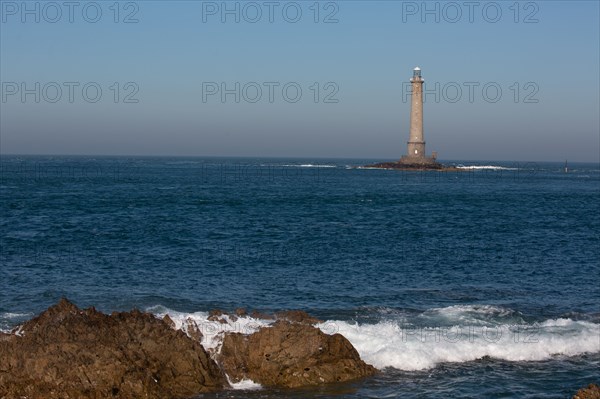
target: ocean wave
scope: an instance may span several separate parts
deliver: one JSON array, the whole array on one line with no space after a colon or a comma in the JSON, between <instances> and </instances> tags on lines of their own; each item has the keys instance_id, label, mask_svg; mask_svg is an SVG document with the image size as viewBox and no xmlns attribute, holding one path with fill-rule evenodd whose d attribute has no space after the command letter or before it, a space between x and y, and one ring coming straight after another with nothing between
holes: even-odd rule
<instances>
[{"instance_id":1,"label":"ocean wave","mask_svg":"<svg viewBox=\"0 0 600 399\"><path fill-rule=\"evenodd\" d=\"M11 320L16 319L22 319L30 317L34 315L33 313L21 313L7 312L4 312L0 313L0 319L7 319Z\"/></svg>"},{"instance_id":2,"label":"ocean wave","mask_svg":"<svg viewBox=\"0 0 600 399\"><path fill-rule=\"evenodd\" d=\"M35 314L31 313L7 312L0 312L0 332L5 333L10 333L15 327L15 325L25 321L30 318Z\"/></svg>"},{"instance_id":3,"label":"ocean wave","mask_svg":"<svg viewBox=\"0 0 600 399\"><path fill-rule=\"evenodd\" d=\"M282 167L293 167L312 168L336 168L337 166L338 165L322 164L283 164Z\"/></svg>"},{"instance_id":4,"label":"ocean wave","mask_svg":"<svg viewBox=\"0 0 600 399\"><path fill-rule=\"evenodd\" d=\"M474 170L519 170L519 168L506 167L493 165L471 165L467 166L463 165L457 165L456 167L457 169Z\"/></svg>"},{"instance_id":5,"label":"ocean wave","mask_svg":"<svg viewBox=\"0 0 600 399\"><path fill-rule=\"evenodd\" d=\"M439 325L447 326L460 325L482 325L491 326L503 324L523 324L525 321L521 313L511 309L490 305L455 305L442 308L433 308L426 311L419 315L421 324L425 321Z\"/></svg>"},{"instance_id":6,"label":"ocean wave","mask_svg":"<svg viewBox=\"0 0 600 399\"><path fill-rule=\"evenodd\" d=\"M586 353L600 352L600 325L592 323L567 319L557 319L531 324L508 324L493 326L463 325L432 327L405 326L396 322L385 321L375 324L358 324L339 321L335 321L339 333L351 342L365 361L380 369L391 367L406 371L429 369L446 362L466 362L488 357L511 361L541 361L556 355L574 356ZM329 329L332 322L328 321Z\"/></svg>"},{"instance_id":7,"label":"ocean wave","mask_svg":"<svg viewBox=\"0 0 600 399\"><path fill-rule=\"evenodd\" d=\"M557 355L571 356L600 352L600 324L567 318L550 319L540 322L526 323L518 311L489 305L460 305L443 308L432 308L415 316L399 318L391 312L386 315L379 313L384 319L372 324L335 320L329 320L316 326L327 334L340 333L353 344L363 360L379 369L388 367L409 371L429 369L446 362L468 362L487 357L510 361L542 361ZM224 333L231 332L250 334L270 325L274 321L245 317L220 316L225 323L209 320L206 312L187 313L177 312L160 306L146 309L161 318L168 314L175 323L175 327L187 333L188 319L193 320L203 334L201 344L209 351L219 353ZM250 382L244 382L238 389L259 389Z\"/></svg>"}]
</instances>

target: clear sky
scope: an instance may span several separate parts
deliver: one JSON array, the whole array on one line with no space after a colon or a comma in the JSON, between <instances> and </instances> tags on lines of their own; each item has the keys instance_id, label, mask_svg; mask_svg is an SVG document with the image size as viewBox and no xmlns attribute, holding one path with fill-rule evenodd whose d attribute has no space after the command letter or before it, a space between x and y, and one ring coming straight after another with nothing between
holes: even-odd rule
<instances>
[{"instance_id":1,"label":"clear sky","mask_svg":"<svg viewBox=\"0 0 600 399\"><path fill-rule=\"evenodd\" d=\"M92 2L0 1L0 72L2 91L0 118L0 154L76 154L321 157L398 158L407 150L410 105L406 85L415 66L421 66L426 85L424 118L427 152L437 150L441 160L598 161L600 156L599 1L459 2L361 1L216 1L105 1Z\"/></svg>"}]
</instances>

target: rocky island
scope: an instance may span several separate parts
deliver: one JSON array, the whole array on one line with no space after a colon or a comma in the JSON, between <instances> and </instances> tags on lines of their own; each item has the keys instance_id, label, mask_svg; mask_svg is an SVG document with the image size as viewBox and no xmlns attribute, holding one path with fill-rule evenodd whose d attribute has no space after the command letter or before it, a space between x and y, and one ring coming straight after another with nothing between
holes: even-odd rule
<instances>
[{"instance_id":1,"label":"rocky island","mask_svg":"<svg viewBox=\"0 0 600 399\"><path fill-rule=\"evenodd\" d=\"M426 164L406 162L404 162L400 161L392 161L366 165L361 168L366 169L385 169L392 170L415 171L464 171L464 169L457 168L452 166L447 166L437 162L430 163Z\"/></svg>"}]
</instances>

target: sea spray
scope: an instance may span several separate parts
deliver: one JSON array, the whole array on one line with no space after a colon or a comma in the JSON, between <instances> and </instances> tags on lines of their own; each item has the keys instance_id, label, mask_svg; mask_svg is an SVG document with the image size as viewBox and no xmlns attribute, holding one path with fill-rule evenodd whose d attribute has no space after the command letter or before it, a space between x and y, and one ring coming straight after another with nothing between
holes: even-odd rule
<instances>
[{"instance_id":1,"label":"sea spray","mask_svg":"<svg viewBox=\"0 0 600 399\"><path fill-rule=\"evenodd\" d=\"M490 306L460 306L434 308L408 319L404 318L400 321L393 315L371 324L336 320L331 320L315 325L326 334L339 333L349 340L359 353L363 360L379 369L390 367L407 371L429 369L446 362L460 363L473 361L486 357L510 361L542 361L557 355L574 356L586 353L600 353L600 324L584 321L575 321L567 318L551 319L540 322L511 324L500 324L499 320L522 320L516 311ZM263 327L267 327L274 321L247 317L232 317L224 314L219 321L209 320L207 312L185 313L177 312L161 307L149 308L159 317L168 314L175 323L176 328L186 331L186 323L189 318L195 322L203 335L201 343L208 350L218 352L225 332L251 334ZM438 320L437 326L432 324L431 320ZM415 320L420 320L422 324L415 324Z\"/></svg>"}]
</instances>

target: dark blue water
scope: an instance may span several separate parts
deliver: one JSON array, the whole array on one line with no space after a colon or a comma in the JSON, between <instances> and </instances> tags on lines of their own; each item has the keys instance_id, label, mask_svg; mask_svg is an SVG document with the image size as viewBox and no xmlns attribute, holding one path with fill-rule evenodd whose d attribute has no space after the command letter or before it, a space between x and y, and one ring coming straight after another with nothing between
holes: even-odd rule
<instances>
[{"instance_id":1,"label":"dark blue water","mask_svg":"<svg viewBox=\"0 0 600 399\"><path fill-rule=\"evenodd\" d=\"M104 311L139 308L160 313L201 315L213 308L232 310L238 307L268 311L300 308L330 322L355 345L365 360L383 370L379 376L358 383L306 391L233 391L216 397L423 397L440 398L499 397L566 398L588 382L600 381L600 169L597 164L570 164L566 174L562 163L462 162L466 166L494 166L453 172L404 172L354 168L370 160L34 157L2 156L0 164L0 328L9 329L66 296L81 307L94 306Z\"/></svg>"}]
</instances>

